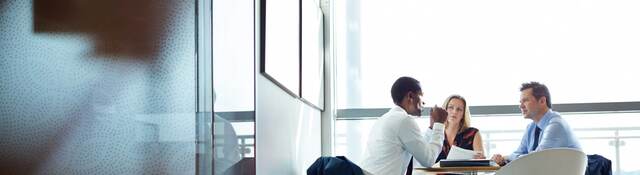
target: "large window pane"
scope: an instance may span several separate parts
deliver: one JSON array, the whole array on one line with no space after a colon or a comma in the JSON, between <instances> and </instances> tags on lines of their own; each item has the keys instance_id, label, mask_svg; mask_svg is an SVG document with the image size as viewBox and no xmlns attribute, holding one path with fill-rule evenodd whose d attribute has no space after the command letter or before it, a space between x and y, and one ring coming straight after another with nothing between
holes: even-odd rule
<instances>
[{"instance_id":1,"label":"large window pane","mask_svg":"<svg viewBox=\"0 0 640 175\"><path fill-rule=\"evenodd\" d=\"M635 150L640 146L640 136L636 134L633 138L621 139L621 146L619 151L620 155L620 160L614 164L612 168L614 169L618 168L618 163L620 166L620 170L621 174L640 174L640 167L637 166L637 158L640 157L640 152ZM640 130L640 129L636 130L636 131Z\"/></svg>"},{"instance_id":2,"label":"large window pane","mask_svg":"<svg viewBox=\"0 0 640 175\"><path fill-rule=\"evenodd\" d=\"M243 111L254 111L254 41L253 0L213 0L213 29L212 33L213 37L213 70L215 94L217 100L214 106L216 112Z\"/></svg>"},{"instance_id":3,"label":"large window pane","mask_svg":"<svg viewBox=\"0 0 640 175\"><path fill-rule=\"evenodd\" d=\"M255 174L255 136L254 77L254 0L213 0L212 36L213 74L214 108L213 139L214 174Z\"/></svg>"},{"instance_id":4,"label":"large window pane","mask_svg":"<svg viewBox=\"0 0 640 175\"><path fill-rule=\"evenodd\" d=\"M517 104L520 84L527 81L539 81L549 85L554 103L568 103L640 101L640 94L635 92L640 86L634 79L640 72L634 60L640 57L640 32L640 23L632 21L640 21L640 2L631 0L614 1L598 0L577 1L563 0L521 1L492 0L488 1L424 1L404 0L394 1L370 0L362 1L335 1L335 26L337 66L337 105L338 109L357 108L388 107L392 105L389 90L394 80L401 76L413 76L422 82L427 104L438 104L450 94L460 94L465 96L471 106ZM535 68L527 65L540 62Z\"/></svg>"}]
</instances>

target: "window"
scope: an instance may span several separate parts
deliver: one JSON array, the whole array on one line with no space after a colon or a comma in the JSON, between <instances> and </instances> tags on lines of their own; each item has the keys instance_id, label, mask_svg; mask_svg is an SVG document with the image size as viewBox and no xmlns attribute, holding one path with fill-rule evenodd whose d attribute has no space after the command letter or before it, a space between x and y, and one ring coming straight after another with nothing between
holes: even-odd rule
<instances>
[{"instance_id":1,"label":"window","mask_svg":"<svg viewBox=\"0 0 640 175\"><path fill-rule=\"evenodd\" d=\"M337 70L337 109L388 107L392 104L389 91L391 85L399 76L411 76L421 81L427 104L440 104L449 94L459 94L466 97L471 106L518 104L520 83L531 81L538 81L548 85L551 91L553 103L574 103L640 101L640 94L636 93L640 85L634 78L640 71L634 61L640 54L637 50L640 46L640 23L634 22L640 18L640 1L619 1L589 0L585 1L549 0L532 2L495 0L487 1L417 1L413 0L387 1L375 0L357 1L337 1L335 5L335 31ZM527 64L536 62L545 63L538 67L532 67Z\"/></svg>"},{"instance_id":2,"label":"window","mask_svg":"<svg viewBox=\"0 0 640 175\"><path fill-rule=\"evenodd\" d=\"M640 130L636 126L640 109L640 95L636 89L640 89L640 82L633 80L640 72L634 60L640 56L640 32L640 23L634 22L640 20L640 2L628 0L618 1L591 0L579 1L558 0L522 1L491 0L487 1L427 1L405 0L393 1L369 0L333 1L334 10L333 27L336 67L336 105L338 112L335 127L335 155L345 155L359 164L370 129L376 121L371 119L377 117L393 106L390 94L390 86L399 76L411 76L421 81L424 93L424 99L429 106L436 104L441 105L448 95L457 94L464 96L471 107L473 126L479 128L484 135L487 155L498 153L508 154L518 146L524 127L531 121L523 119L517 108L522 82L538 81L550 87L553 108L568 109L563 115L575 130L587 154L600 154L612 160L614 172L618 174L632 174L640 171L632 165L634 156L631 145L640 144ZM421 127L426 127L427 118L417 120ZM509 122L514 125L505 126L496 124Z\"/></svg>"},{"instance_id":3,"label":"window","mask_svg":"<svg viewBox=\"0 0 640 175\"><path fill-rule=\"evenodd\" d=\"M213 77L214 105L213 140L214 174L255 174L255 102L255 82L254 77L255 73L254 44L254 0L236 0L232 1L220 0L213 0L212 9L212 37Z\"/></svg>"}]
</instances>

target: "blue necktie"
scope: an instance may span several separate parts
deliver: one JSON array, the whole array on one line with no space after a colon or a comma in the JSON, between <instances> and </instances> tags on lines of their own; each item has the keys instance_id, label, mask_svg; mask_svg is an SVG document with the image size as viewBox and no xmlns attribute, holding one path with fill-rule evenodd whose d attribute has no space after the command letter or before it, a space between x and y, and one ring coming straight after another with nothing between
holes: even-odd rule
<instances>
[{"instance_id":1,"label":"blue necktie","mask_svg":"<svg viewBox=\"0 0 640 175\"><path fill-rule=\"evenodd\" d=\"M534 143L532 149L532 150L536 150L537 146L538 148L539 137L541 130L540 128L536 126L535 128L534 139Z\"/></svg>"},{"instance_id":2,"label":"blue necktie","mask_svg":"<svg viewBox=\"0 0 640 175\"><path fill-rule=\"evenodd\" d=\"M412 175L413 165L413 155L410 160L409 164L406 171L406 175Z\"/></svg>"}]
</instances>

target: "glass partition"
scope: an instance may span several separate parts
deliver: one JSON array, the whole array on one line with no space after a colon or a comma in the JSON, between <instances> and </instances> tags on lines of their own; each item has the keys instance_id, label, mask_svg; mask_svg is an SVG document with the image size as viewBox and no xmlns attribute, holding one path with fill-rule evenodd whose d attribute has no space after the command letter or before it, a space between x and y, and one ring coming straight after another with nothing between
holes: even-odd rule
<instances>
[{"instance_id":1,"label":"glass partition","mask_svg":"<svg viewBox=\"0 0 640 175\"><path fill-rule=\"evenodd\" d=\"M254 0L213 0L212 9L212 34L213 88L213 109L214 113L213 124L213 138L214 174L255 174L255 84L254 75L255 71L254 46Z\"/></svg>"},{"instance_id":2,"label":"glass partition","mask_svg":"<svg viewBox=\"0 0 640 175\"><path fill-rule=\"evenodd\" d=\"M98 0L90 1L60 0L54 1L35 0L31 1L0 1L0 109L0 173L5 174L196 174L197 158L196 148L197 104L197 65L196 26L197 13L196 1L162 1L148 0L126 1Z\"/></svg>"}]
</instances>

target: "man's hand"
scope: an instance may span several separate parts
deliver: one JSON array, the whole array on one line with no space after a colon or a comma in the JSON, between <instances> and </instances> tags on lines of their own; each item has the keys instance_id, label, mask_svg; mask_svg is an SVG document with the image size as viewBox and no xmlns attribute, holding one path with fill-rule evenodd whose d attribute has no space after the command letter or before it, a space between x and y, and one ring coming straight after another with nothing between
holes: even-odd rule
<instances>
[{"instance_id":1,"label":"man's hand","mask_svg":"<svg viewBox=\"0 0 640 175\"><path fill-rule=\"evenodd\" d=\"M436 105L431 109L430 114L430 119L431 123L430 124L430 128L432 128L434 123L442 123L444 124L448 115L448 113L444 109L439 107Z\"/></svg>"},{"instance_id":2,"label":"man's hand","mask_svg":"<svg viewBox=\"0 0 640 175\"><path fill-rule=\"evenodd\" d=\"M504 166L506 162L503 156L499 154L494 154L491 159L497 163L498 165L503 166Z\"/></svg>"}]
</instances>

